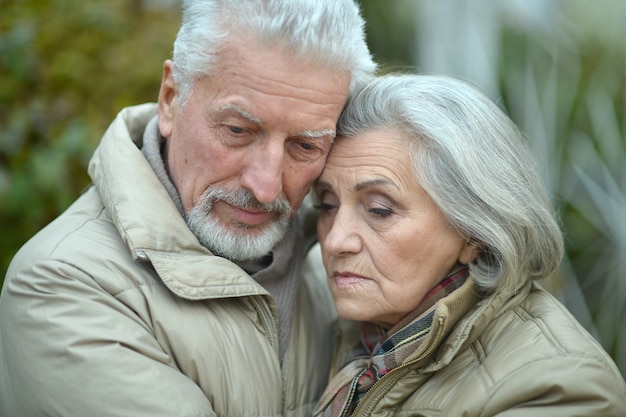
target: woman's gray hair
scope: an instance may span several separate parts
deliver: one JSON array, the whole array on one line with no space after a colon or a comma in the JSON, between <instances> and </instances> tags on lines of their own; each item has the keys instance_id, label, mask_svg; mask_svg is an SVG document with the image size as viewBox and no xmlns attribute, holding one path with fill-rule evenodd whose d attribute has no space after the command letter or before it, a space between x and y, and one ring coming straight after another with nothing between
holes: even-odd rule
<instances>
[{"instance_id":1,"label":"woman's gray hair","mask_svg":"<svg viewBox=\"0 0 626 417\"><path fill-rule=\"evenodd\" d=\"M198 79L211 74L221 47L233 36L251 35L262 44L284 46L297 57L308 62L332 66L339 71L350 71L352 93L375 73L376 67L365 41L364 24L358 5L352 0L184 0L182 24L174 44L173 59L175 69L173 76L179 90L179 103L184 104L194 82Z\"/></svg>"},{"instance_id":2,"label":"woman's gray hair","mask_svg":"<svg viewBox=\"0 0 626 417\"><path fill-rule=\"evenodd\" d=\"M563 255L563 240L561 231L534 159L520 131L504 112L478 89L460 80L444 76L397 74L378 77L350 100L338 123L338 135L346 137L354 136L373 129L394 128L404 133L410 144L412 163L416 179L433 199L451 226L457 229L467 239L480 245L481 253L470 266L471 273L480 287L486 290L517 287L520 274L528 274L536 280L550 275L558 269Z\"/></svg>"}]
</instances>

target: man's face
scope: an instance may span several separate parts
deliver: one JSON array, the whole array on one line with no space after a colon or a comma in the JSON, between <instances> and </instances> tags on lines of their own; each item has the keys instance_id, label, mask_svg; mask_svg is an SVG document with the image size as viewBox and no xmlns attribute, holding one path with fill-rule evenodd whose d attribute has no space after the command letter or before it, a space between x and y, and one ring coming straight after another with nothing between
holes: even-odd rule
<instances>
[{"instance_id":1,"label":"man's face","mask_svg":"<svg viewBox=\"0 0 626 417\"><path fill-rule=\"evenodd\" d=\"M172 78L173 65L169 60L165 63L159 101L159 129L167 140L165 161L170 175L180 194L190 227L203 244L219 254L235 260L253 259L266 254L283 235L288 220L298 208L313 182L321 172L333 140L336 122L347 96L350 81L349 74L311 65L295 59L280 49L259 48L252 42L229 43L218 55L219 62L212 75L197 81L183 109L178 106L178 94Z\"/></svg>"}]
</instances>

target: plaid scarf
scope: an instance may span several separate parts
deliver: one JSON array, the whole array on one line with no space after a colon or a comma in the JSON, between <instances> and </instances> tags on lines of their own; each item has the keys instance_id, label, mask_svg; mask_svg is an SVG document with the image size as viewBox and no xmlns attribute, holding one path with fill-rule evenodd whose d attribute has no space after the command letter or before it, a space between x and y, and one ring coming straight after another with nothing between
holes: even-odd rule
<instances>
[{"instance_id":1,"label":"plaid scarf","mask_svg":"<svg viewBox=\"0 0 626 417\"><path fill-rule=\"evenodd\" d=\"M355 348L353 356L354 360L347 364L331 381L320 401L320 406L325 408L323 412L323 417L344 417L352 414L360 401L377 381L395 368L403 364L406 359L420 346L426 336L430 332L437 301L445 297L461 286L467 278L469 272L467 266L450 274L426 295L415 310L408 314L387 331L372 323L364 322L361 326L361 339L359 345Z\"/></svg>"}]
</instances>

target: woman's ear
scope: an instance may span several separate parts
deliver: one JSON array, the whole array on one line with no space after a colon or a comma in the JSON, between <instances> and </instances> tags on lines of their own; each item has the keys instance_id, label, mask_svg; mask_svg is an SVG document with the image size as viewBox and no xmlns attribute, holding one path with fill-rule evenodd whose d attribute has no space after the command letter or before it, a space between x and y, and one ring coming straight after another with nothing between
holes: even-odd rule
<instances>
[{"instance_id":1,"label":"woman's ear","mask_svg":"<svg viewBox=\"0 0 626 417\"><path fill-rule=\"evenodd\" d=\"M173 130L174 118L176 112L178 93L173 77L174 65L171 60L164 61L162 79L158 99L158 115L159 129L162 136L168 138L171 136Z\"/></svg>"},{"instance_id":2,"label":"woman's ear","mask_svg":"<svg viewBox=\"0 0 626 417\"><path fill-rule=\"evenodd\" d=\"M468 239L463 247L459 256L459 263L465 265L469 264L475 260L478 256L482 250L482 246L478 242L473 239Z\"/></svg>"}]
</instances>

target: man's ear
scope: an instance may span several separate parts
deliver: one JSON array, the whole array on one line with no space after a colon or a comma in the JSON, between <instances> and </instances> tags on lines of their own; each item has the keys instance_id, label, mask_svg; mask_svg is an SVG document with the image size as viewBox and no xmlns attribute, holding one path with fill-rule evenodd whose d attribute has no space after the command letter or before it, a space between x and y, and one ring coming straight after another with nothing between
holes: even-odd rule
<instances>
[{"instance_id":1,"label":"man's ear","mask_svg":"<svg viewBox=\"0 0 626 417\"><path fill-rule=\"evenodd\" d=\"M174 117L177 111L178 91L173 78L174 64L171 60L166 60L163 65L163 71L161 84L158 99L158 117L159 129L162 136L167 138L171 137L174 124Z\"/></svg>"}]
</instances>

